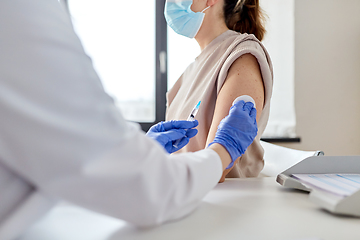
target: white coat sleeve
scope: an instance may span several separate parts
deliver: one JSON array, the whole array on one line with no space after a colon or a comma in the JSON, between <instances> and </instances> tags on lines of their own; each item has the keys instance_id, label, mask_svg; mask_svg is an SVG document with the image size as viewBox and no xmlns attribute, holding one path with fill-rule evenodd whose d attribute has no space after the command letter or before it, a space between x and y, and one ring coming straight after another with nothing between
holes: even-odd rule
<instances>
[{"instance_id":1,"label":"white coat sleeve","mask_svg":"<svg viewBox=\"0 0 360 240\"><path fill-rule=\"evenodd\" d=\"M87 208L125 220L140 226L154 225L182 217L194 210L206 193L216 185L222 174L220 157L210 149L188 154L169 155L154 141L146 137L137 125L125 121L114 105L113 100L104 91L100 81L92 66L91 59L86 56L79 40L75 34L68 16L57 0L2 0L0 5L0 158L2 162L42 191L57 198L67 200Z\"/></svg>"}]
</instances>

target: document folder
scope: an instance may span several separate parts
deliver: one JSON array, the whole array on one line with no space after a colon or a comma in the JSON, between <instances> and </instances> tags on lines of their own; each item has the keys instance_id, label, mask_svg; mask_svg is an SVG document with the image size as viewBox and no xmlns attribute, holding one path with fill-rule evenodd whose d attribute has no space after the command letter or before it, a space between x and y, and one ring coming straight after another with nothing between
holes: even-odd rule
<instances>
[{"instance_id":1,"label":"document folder","mask_svg":"<svg viewBox=\"0 0 360 240\"><path fill-rule=\"evenodd\" d=\"M330 212L336 214L346 215L360 217L360 190L357 191L347 196L340 196L321 189L315 188L293 177L293 174L360 174L360 156L314 156L305 159L297 164L291 167L278 175L276 181L284 187L298 189L310 192L309 199L316 204Z\"/></svg>"}]
</instances>

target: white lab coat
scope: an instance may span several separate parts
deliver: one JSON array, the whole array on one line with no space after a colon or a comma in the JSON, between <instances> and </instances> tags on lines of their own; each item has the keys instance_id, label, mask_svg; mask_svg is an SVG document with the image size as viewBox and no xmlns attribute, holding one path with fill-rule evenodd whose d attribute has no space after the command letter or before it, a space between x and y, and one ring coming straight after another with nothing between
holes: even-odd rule
<instances>
[{"instance_id":1,"label":"white lab coat","mask_svg":"<svg viewBox=\"0 0 360 240\"><path fill-rule=\"evenodd\" d=\"M126 122L114 105L113 100L105 92L89 58L85 54L80 42L73 30L70 19L57 0L1 0L0 5L0 192L0 239L5 240L14 236L14 225L18 234L30 222L51 207L57 200L62 199L84 207L128 221L139 226L155 225L185 216L194 210L206 193L216 185L222 173L220 158L215 152L209 149L194 153L168 155L160 145L145 136L138 125Z\"/></svg>"}]
</instances>

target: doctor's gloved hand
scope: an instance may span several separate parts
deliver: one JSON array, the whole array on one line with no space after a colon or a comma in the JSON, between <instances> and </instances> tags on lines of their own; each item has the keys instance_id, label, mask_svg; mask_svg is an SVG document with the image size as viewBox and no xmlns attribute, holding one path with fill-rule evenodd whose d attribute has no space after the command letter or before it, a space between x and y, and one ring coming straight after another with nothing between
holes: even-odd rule
<instances>
[{"instance_id":1,"label":"doctor's gloved hand","mask_svg":"<svg viewBox=\"0 0 360 240\"><path fill-rule=\"evenodd\" d=\"M155 125L150 128L146 135L160 143L165 149L169 153L175 152L183 147L188 144L190 138L194 137L198 131L194 128L198 125L198 121L172 120L173 121L161 122ZM177 139L181 139L177 146L173 146Z\"/></svg>"},{"instance_id":2,"label":"doctor's gloved hand","mask_svg":"<svg viewBox=\"0 0 360 240\"><path fill-rule=\"evenodd\" d=\"M229 115L222 120L219 125L213 142L209 144L209 146L215 143L221 144L224 148L225 147L231 158L231 162L226 169L228 169L232 167L237 158L244 154L249 145L252 143L257 134L258 130L256 120L256 115L257 113L253 103L249 102L239 101L230 108Z\"/></svg>"}]
</instances>

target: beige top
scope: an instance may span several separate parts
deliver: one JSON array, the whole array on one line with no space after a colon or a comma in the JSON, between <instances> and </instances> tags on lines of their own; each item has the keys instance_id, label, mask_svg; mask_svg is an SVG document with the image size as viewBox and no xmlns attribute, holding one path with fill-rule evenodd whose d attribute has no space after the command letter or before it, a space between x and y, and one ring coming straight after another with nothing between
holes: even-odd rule
<instances>
[{"instance_id":1,"label":"beige top","mask_svg":"<svg viewBox=\"0 0 360 240\"><path fill-rule=\"evenodd\" d=\"M205 146L213 117L217 96L227 77L228 71L234 61L244 54L250 53L258 60L265 88L265 98L264 107L260 118L258 122L258 134L256 138L227 177L257 177L264 165L263 157L264 151L260 144L260 138L266 126L269 117L270 101L272 93L273 78L272 65L270 58L265 48L254 35L242 34L229 30L219 36L208 45L185 71L167 94L167 107L166 120L183 119L187 119L192 110L201 99L200 108L195 118L199 121L198 134L190 140L189 144L177 152L193 152L208 147Z\"/></svg>"}]
</instances>

